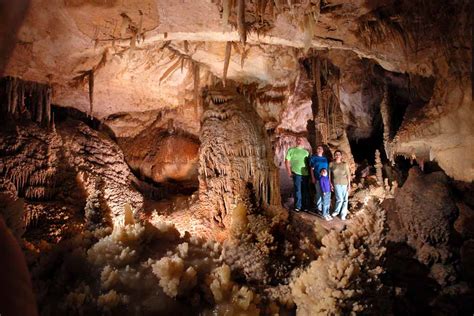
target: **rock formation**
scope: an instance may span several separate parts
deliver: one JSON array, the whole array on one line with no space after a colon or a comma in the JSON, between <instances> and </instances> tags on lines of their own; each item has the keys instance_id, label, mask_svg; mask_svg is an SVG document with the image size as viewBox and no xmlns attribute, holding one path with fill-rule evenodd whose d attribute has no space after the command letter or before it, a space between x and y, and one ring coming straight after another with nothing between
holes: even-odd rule
<instances>
[{"instance_id":1,"label":"rock formation","mask_svg":"<svg viewBox=\"0 0 474 316\"><path fill-rule=\"evenodd\" d=\"M262 122L258 115L242 95L239 95L229 89L211 90L207 91L206 99L208 103L202 119L201 142L199 154L200 165L199 170L199 192L201 205L210 211L214 220L225 227L229 227L231 214L238 202L249 201L259 207L265 208L272 206L280 205L280 199L278 175L270 145Z\"/></svg>"}]
</instances>

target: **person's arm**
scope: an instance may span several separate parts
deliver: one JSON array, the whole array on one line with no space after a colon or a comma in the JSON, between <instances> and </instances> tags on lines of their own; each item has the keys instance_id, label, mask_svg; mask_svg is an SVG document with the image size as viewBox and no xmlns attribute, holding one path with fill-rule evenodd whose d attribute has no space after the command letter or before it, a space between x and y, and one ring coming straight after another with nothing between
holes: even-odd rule
<instances>
[{"instance_id":1,"label":"person's arm","mask_svg":"<svg viewBox=\"0 0 474 316\"><path fill-rule=\"evenodd\" d=\"M346 172L348 183L347 191L350 192L351 186L351 174L350 169L348 164L346 162Z\"/></svg>"},{"instance_id":2,"label":"person's arm","mask_svg":"<svg viewBox=\"0 0 474 316\"><path fill-rule=\"evenodd\" d=\"M313 185L316 181L316 177L315 179L314 173L315 167L311 159L311 157L309 157L309 167L311 178Z\"/></svg>"},{"instance_id":3,"label":"person's arm","mask_svg":"<svg viewBox=\"0 0 474 316\"><path fill-rule=\"evenodd\" d=\"M331 172L330 168L330 164L328 161L327 163L328 177L330 186L330 190L333 191L332 180Z\"/></svg>"},{"instance_id":4,"label":"person's arm","mask_svg":"<svg viewBox=\"0 0 474 316\"><path fill-rule=\"evenodd\" d=\"M291 164L289 160L285 160L285 165L288 176L291 177L292 175L291 168Z\"/></svg>"},{"instance_id":5,"label":"person's arm","mask_svg":"<svg viewBox=\"0 0 474 316\"><path fill-rule=\"evenodd\" d=\"M332 163L328 164L328 168L329 170L328 175L329 173L329 178L330 188L331 192L334 192L333 177L331 176L332 172L331 164Z\"/></svg>"},{"instance_id":6,"label":"person's arm","mask_svg":"<svg viewBox=\"0 0 474 316\"><path fill-rule=\"evenodd\" d=\"M291 157L292 148L289 148L287 152L285 158L285 165L287 173L290 178L292 177L291 166L291 161L290 163Z\"/></svg>"}]
</instances>

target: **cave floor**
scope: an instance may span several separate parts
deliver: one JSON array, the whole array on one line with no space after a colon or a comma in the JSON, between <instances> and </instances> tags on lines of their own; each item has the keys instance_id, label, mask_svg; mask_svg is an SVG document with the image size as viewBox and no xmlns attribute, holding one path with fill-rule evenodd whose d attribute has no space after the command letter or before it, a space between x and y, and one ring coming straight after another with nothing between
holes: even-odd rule
<instances>
[{"instance_id":1,"label":"cave floor","mask_svg":"<svg viewBox=\"0 0 474 316\"><path fill-rule=\"evenodd\" d=\"M165 222L174 224L178 231L183 235L187 232L194 236L212 240L223 241L227 236L220 230L216 230L213 223L208 219L208 215L205 211L193 206L197 204L195 195L190 196L186 195L176 195L168 199L156 201L154 200L147 200L144 204L145 209L142 215L142 219L146 219L156 226L161 222ZM284 205L289 213L289 222L292 227L297 228L300 238L308 238L316 242L320 242L323 236L333 230L338 232L343 230L355 215L351 213L346 221L336 218L330 221L326 221L321 217L313 213L303 212L294 213L289 206L293 204L291 199L286 199Z\"/></svg>"},{"instance_id":2,"label":"cave floor","mask_svg":"<svg viewBox=\"0 0 474 316\"><path fill-rule=\"evenodd\" d=\"M177 195L167 199L158 201L152 200L145 200L143 218L156 225L160 222L166 222L174 224L177 230L183 235L187 231L193 236L209 239L219 240L220 239L217 231L212 226L205 211L195 207L192 207L196 202L195 196Z\"/></svg>"}]
</instances>

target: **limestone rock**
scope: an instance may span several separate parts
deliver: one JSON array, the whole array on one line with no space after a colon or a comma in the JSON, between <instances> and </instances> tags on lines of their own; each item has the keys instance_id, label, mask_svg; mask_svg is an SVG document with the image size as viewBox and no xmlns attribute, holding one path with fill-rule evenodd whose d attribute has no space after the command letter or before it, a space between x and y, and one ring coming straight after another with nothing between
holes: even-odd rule
<instances>
[{"instance_id":1,"label":"limestone rock","mask_svg":"<svg viewBox=\"0 0 474 316\"><path fill-rule=\"evenodd\" d=\"M450 254L448 243L451 237L454 220L457 214L457 210L448 185L446 176L441 172L436 172L429 174L422 174L418 168L414 167L410 169L408 178L401 189L398 190L395 196L396 209L399 221L407 237L407 243L416 250L418 259L425 264L444 263L448 261Z\"/></svg>"}]
</instances>

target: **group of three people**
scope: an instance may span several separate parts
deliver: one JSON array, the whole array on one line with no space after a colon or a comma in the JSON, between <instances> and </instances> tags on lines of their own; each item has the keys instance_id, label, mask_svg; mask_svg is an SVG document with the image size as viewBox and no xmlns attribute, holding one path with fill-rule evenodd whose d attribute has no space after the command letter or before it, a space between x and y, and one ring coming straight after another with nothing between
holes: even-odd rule
<instances>
[{"instance_id":1,"label":"group of three people","mask_svg":"<svg viewBox=\"0 0 474 316\"><path fill-rule=\"evenodd\" d=\"M348 198L350 190L350 184L351 176L348 164L342 160L342 153L339 149L334 152L334 160L330 164L324 153L324 149L322 145L317 146L315 155L310 156L309 152L304 147L304 138L298 137L296 141L296 146L289 149L285 158L285 165L289 177L293 179L294 187L295 211L316 209L326 220L330 220L340 214L342 221L346 219L348 211ZM309 183L310 178L315 187L316 194L314 204L310 203ZM334 211L330 215L331 197L331 192L334 192L336 198Z\"/></svg>"}]
</instances>

